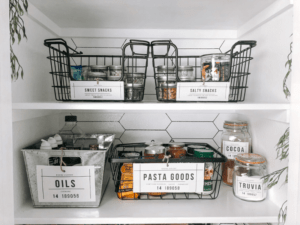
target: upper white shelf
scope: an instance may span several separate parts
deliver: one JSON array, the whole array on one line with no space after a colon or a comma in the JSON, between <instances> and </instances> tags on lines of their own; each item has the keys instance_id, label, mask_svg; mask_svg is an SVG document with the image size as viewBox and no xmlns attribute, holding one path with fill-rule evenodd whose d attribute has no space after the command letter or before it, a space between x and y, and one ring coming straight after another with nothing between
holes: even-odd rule
<instances>
[{"instance_id":1,"label":"upper white shelf","mask_svg":"<svg viewBox=\"0 0 300 225\"><path fill-rule=\"evenodd\" d=\"M212 200L119 200L114 191L113 182L110 182L99 208L33 208L31 201L29 201L15 212L15 224L109 224L145 224L166 223L170 224L174 223L276 223L279 210L277 206L268 199L262 202L248 202L237 199L233 195L232 188L222 184L218 199Z\"/></svg>"},{"instance_id":2,"label":"upper white shelf","mask_svg":"<svg viewBox=\"0 0 300 225\"><path fill-rule=\"evenodd\" d=\"M144 101L142 102L48 102L26 103L13 103L13 109L18 110L22 109L29 110L118 110L122 111L133 110L160 110L169 111L178 110L178 111L182 110L186 111L187 110L216 110L220 111L227 110L248 110L252 111L271 110L290 110L290 103L246 103L242 102L236 103L212 103L179 103L181 102L173 103L168 103L153 101Z\"/></svg>"}]
</instances>

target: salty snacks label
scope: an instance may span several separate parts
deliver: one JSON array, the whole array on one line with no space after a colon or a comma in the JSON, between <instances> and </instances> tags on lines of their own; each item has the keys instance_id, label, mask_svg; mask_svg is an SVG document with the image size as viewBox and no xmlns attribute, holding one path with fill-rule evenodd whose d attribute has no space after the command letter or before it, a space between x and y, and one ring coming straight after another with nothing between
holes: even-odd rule
<instances>
[{"instance_id":1,"label":"salty snacks label","mask_svg":"<svg viewBox=\"0 0 300 225\"><path fill-rule=\"evenodd\" d=\"M124 82L122 81L70 81L71 95L71 99L74 100L124 100Z\"/></svg>"},{"instance_id":2,"label":"salty snacks label","mask_svg":"<svg viewBox=\"0 0 300 225\"><path fill-rule=\"evenodd\" d=\"M94 166L76 166L68 167L64 166L62 167L65 172L61 171L60 166L45 166L37 165L36 168L37 174L37 178L38 198L39 202L96 202L95 189L95 171Z\"/></svg>"},{"instance_id":3,"label":"salty snacks label","mask_svg":"<svg viewBox=\"0 0 300 225\"><path fill-rule=\"evenodd\" d=\"M207 82L204 84L201 82L178 82L177 85L177 95L176 97L177 101L228 101L229 99L229 92L230 82Z\"/></svg>"},{"instance_id":4,"label":"salty snacks label","mask_svg":"<svg viewBox=\"0 0 300 225\"><path fill-rule=\"evenodd\" d=\"M172 192L170 193L179 192L191 193L198 192L196 193L203 192L204 180L204 163L169 163L167 166L167 163L149 163L145 164L133 164L133 191L138 193L143 192L163 192L165 193Z\"/></svg>"}]
</instances>

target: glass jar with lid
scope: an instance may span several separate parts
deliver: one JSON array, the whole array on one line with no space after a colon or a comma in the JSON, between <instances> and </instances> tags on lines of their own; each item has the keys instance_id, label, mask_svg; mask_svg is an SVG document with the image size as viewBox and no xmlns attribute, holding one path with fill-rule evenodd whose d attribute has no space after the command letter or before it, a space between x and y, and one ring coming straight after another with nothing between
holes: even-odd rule
<instances>
[{"instance_id":1,"label":"glass jar with lid","mask_svg":"<svg viewBox=\"0 0 300 225\"><path fill-rule=\"evenodd\" d=\"M102 81L100 80L105 80L107 79L107 75L108 71L107 69L108 67L104 65L93 65L90 67L90 71L88 73L88 80L91 81L98 80Z\"/></svg>"},{"instance_id":2,"label":"glass jar with lid","mask_svg":"<svg viewBox=\"0 0 300 225\"><path fill-rule=\"evenodd\" d=\"M176 78L174 75L173 77L171 76L167 78L167 76L165 75L158 77L157 80L158 100L163 100L163 94L162 85L164 85L168 83L171 84L176 84Z\"/></svg>"},{"instance_id":3,"label":"glass jar with lid","mask_svg":"<svg viewBox=\"0 0 300 225\"><path fill-rule=\"evenodd\" d=\"M112 65L107 68L109 68L109 72L107 76L107 80L114 81L119 81L121 79L122 73L122 65ZM126 72L126 69L124 68L125 71L123 72Z\"/></svg>"},{"instance_id":4,"label":"glass jar with lid","mask_svg":"<svg viewBox=\"0 0 300 225\"><path fill-rule=\"evenodd\" d=\"M181 157L186 155L186 152L187 154L185 147L184 149L185 144L184 143L176 142L173 142L169 143L169 148L167 152L171 155L171 158L181 158Z\"/></svg>"},{"instance_id":5,"label":"glass jar with lid","mask_svg":"<svg viewBox=\"0 0 300 225\"><path fill-rule=\"evenodd\" d=\"M169 66L161 65L159 66L157 66L157 71L158 77L166 75L168 75L168 77L176 77L175 72L175 68L177 67L173 66Z\"/></svg>"},{"instance_id":6,"label":"glass jar with lid","mask_svg":"<svg viewBox=\"0 0 300 225\"><path fill-rule=\"evenodd\" d=\"M165 101L176 101L177 84L176 82L168 82L161 84L162 96L162 100Z\"/></svg>"},{"instance_id":7,"label":"glass jar with lid","mask_svg":"<svg viewBox=\"0 0 300 225\"><path fill-rule=\"evenodd\" d=\"M144 93L144 89L143 85L139 84L136 84L128 83L124 85L125 89L125 101L142 101L143 99Z\"/></svg>"},{"instance_id":8,"label":"glass jar with lid","mask_svg":"<svg viewBox=\"0 0 300 225\"><path fill-rule=\"evenodd\" d=\"M178 69L178 76L181 81L183 81L187 82L187 81L191 82L195 81L194 67L192 66L179 66Z\"/></svg>"},{"instance_id":9,"label":"glass jar with lid","mask_svg":"<svg viewBox=\"0 0 300 225\"><path fill-rule=\"evenodd\" d=\"M267 174L267 165L265 157L258 154L248 153L243 153L245 154L240 154L236 156L233 175L233 192L236 197L248 201L263 201L267 196L267 185L262 178Z\"/></svg>"},{"instance_id":10,"label":"glass jar with lid","mask_svg":"<svg viewBox=\"0 0 300 225\"><path fill-rule=\"evenodd\" d=\"M207 81L228 81L230 77L230 55L222 53L217 53L215 54L210 54L201 56L202 77L202 79L204 79Z\"/></svg>"},{"instance_id":11,"label":"glass jar with lid","mask_svg":"<svg viewBox=\"0 0 300 225\"><path fill-rule=\"evenodd\" d=\"M144 153L145 159L155 159L157 157L159 159L163 159L165 154L165 147L161 146L148 146L147 148L146 146Z\"/></svg>"},{"instance_id":12,"label":"glass jar with lid","mask_svg":"<svg viewBox=\"0 0 300 225\"><path fill-rule=\"evenodd\" d=\"M251 153L251 137L248 131L248 124L246 121L234 120L229 121L225 121L223 127L224 129L222 134L221 145L221 150L224 155L228 158L227 162L222 163L223 172L222 179L225 184L232 186L233 181L232 178L234 165L234 161L236 156L241 153Z\"/></svg>"}]
</instances>

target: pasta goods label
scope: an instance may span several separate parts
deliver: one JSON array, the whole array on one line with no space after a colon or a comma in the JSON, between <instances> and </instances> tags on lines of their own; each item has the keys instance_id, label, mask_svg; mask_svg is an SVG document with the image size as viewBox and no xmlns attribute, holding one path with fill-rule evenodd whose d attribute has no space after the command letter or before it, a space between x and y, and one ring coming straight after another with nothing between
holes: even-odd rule
<instances>
[{"instance_id":1,"label":"pasta goods label","mask_svg":"<svg viewBox=\"0 0 300 225\"><path fill-rule=\"evenodd\" d=\"M235 194L239 197L243 199L256 200L262 200L264 197L264 188L263 179L260 178L262 177L252 177L236 176L236 181Z\"/></svg>"},{"instance_id":2,"label":"pasta goods label","mask_svg":"<svg viewBox=\"0 0 300 225\"><path fill-rule=\"evenodd\" d=\"M70 85L71 99L74 100L124 100L124 82L122 81L70 81Z\"/></svg>"},{"instance_id":3,"label":"pasta goods label","mask_svg":"<svg viewBox=\"0 0 300 225\"><path fill-rule=\"evenodd\" d=\"M169 193L183 192L188 193L199 193L203 192L204 180L204 163L146 163L142 164L133 164L133 192L139 193L141 192L162 193L160 192Z\"/></svg>"},{"instance_id":4,"label":"pasta goods label","mask_svg":"<svg viewBox=\"0 0 300 225\"><path fill-rule=\"evenodd\" d=\"M176 101L229 101L229 92L230 82L207 82L204 84L201 82L178 82L177 85Z\"/></svg>"},{"instance_id":5,"label":"pasta goods label","mask_svg":"<svg viewBox=\"0 0 300 225\"><path fill-rule=\"evenodd\" d=\"M236 156L241 153L248 153L249 151L249 142L239 142L223 141L223 154L229 159L235 159Z\"/></svg>"},{"instance_id":6,"label":"pasta goods label","mask_svg":"<svg viewBox=\"0 0 300 225\"><path fill-rule=\"evenodd\" d=\"M95 189L95 170L94 166L76 166L68 167L64 166L62 167L65 172L62 172L59 166L46 166L36 165L37 176L38 198L39 202L96 202Z\"/></svg>"}]
</instances>

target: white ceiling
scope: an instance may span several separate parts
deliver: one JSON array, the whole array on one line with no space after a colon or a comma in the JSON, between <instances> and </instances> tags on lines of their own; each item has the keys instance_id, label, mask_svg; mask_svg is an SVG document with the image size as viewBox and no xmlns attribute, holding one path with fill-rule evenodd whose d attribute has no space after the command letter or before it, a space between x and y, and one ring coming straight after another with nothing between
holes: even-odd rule
<instances>
[{"instance_id":1,"label":"white ceiling","mask_svg":"<svg viewBox=\"0 0 300 225\"><path fill-rule=\"evenodd\" d=\"M59 26L63 28L101 28L146 29L198 29L207 30L212 29L225 30L235 30L275 1L276 0L29 0L29 11L31 3L50 19Z\"/></svg>"}]
</instances>

